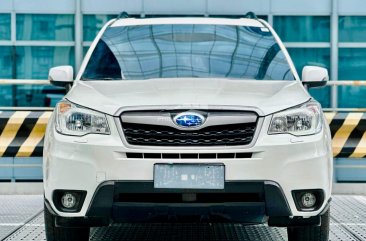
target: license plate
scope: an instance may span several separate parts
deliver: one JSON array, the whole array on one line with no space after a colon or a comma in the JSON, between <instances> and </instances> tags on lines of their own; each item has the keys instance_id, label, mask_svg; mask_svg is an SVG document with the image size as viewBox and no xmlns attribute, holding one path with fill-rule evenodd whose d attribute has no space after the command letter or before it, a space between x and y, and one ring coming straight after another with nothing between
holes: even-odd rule
<instances>
[{"instance_id":1,"label":"license plate","mask_svg":"<svg viewBox=\"0 0 366 241\"><path fill-rule=\"evenodd\" d=\"M169 189L224 189L225 177L225 166L222 164L154 164L154 188Z\"/></svg>"}]
</instances>

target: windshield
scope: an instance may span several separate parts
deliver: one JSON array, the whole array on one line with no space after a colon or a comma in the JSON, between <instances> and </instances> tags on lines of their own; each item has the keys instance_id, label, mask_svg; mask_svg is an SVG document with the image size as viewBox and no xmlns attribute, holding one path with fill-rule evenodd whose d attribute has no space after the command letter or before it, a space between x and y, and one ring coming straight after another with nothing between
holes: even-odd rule
<instances>
[{"instance_id":1,"label":"windshield","mask_svg":"<svg viewBox=\"0 0 366 241\"><path fill-rule=\"evenodd\" d=\"M294 76L282 51L268 28L241 26L221 25L175 24L162 24L156 25L122 26L107 28L92 54L82 77L85 80L128 80L160 78L224 78L270 80L294 80Z\"/></svg>"}]
</instances>

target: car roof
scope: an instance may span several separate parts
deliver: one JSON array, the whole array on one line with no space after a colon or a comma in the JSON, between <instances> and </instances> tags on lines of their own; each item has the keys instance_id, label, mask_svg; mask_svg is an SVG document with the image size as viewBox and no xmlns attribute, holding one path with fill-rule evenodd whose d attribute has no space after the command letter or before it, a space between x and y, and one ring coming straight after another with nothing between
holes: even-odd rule
<instances>
[{"instance_id":1,"label":"car roof","mask_svg":"<svg viewBox=\"0 0 366 241\"><path fill-rule=\"evenodd\" d=\"M170 24L198 24L219 25L231 25L240 26L261 27L265 27L259 20L255 19L244 18L236 19L220 18L198 17L172 17L168 18L146 18L142 19L130 18L124 18L118 19L112 23L110 27L130 26L141 25L147 25Z\"/></svg>"}]
</instances>

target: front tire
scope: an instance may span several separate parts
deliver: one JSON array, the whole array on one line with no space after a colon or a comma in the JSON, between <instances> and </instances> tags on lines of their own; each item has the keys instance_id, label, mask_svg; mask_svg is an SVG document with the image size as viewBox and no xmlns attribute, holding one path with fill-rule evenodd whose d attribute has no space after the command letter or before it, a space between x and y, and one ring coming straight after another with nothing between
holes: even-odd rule
<instances>
[{"instance_id":1,"label":"front tire","mask_svg":"<svg viewBox=\"0 0 366 241\"><path fill-rule=\"evenodd\" d=\"M288 227L287 229L288 237L288 241L328 241L329 239L329 235L330 225L329 227L330 219L330 209L329 209L322 215L321 216L321 224L320 226L316 226L294 227Z\"/></svg>"},{"instance_id":2,"label":"front tire","mask_svg":"<svg viewBox=\"0 0 366 241\"><path fill-rule=\"evenodd\" d=\"M68 228L56 227L55 224L55 216L50 213L48 209L45 204L44 209L44 218L45 224L46 240L49 241L88 241L89 239L90 228Z\"/></svg>"}]
</instances>

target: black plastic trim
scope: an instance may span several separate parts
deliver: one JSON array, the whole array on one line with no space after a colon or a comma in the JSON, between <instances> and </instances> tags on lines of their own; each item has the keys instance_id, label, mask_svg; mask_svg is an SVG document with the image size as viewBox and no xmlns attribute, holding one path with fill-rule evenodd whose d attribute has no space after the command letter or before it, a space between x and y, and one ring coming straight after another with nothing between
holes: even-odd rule
<instances>
[{"instance_id":1,"label":"black plastic trim","mask_svg":"<svg viewBox=\"0 0 366 241\"><path fill-rule=\"evenodd\" d=\"M291 218L289 217L269 217L268 222L268 226L273 227L294 227L313 226L319 226L321 223L321 216L320 215L307 218L305 218L296 216Z\"/></svg>"},{"instance_id":2,"label":"black plastic trim","mask_svg":"<svg viewBox=\"0 0 366 241\"><path fill-rule=\"evenodd\" d=\"M319 226L321 223L321 216L326 213L329 209L330 208L331 198L329 198L325 206L322 211L319 215L308 218L305 218L297 216L290 218L291 217L282 216L278 217L274 216L275 217L269 217L268 221L268 225L272 227L293 227L314 226Z\"/></svg>"},{"instance_id":3,"label":"black plastic trim","mask_svg":"<svg viewBox=\"0 0 366 241\"><path fill-rule=\"evenodd\" d=\"M292 194L297 210L303 212L311 212L319 210L322 206L324 202L325 197L325 193L324 190L320 189L306 189L302 190L294 190L293 189ZM307 208L302 206L301 201L301 195L308 192L313 193L314 193L316 197L316 202L314 208Z\"/></svg>"},{"instance_id":4,"label":"black plastic trim","mask_svg":"<svg viewBox=\"0 0 366 241\"><path fill-rule=\"evenodd\" d=\"M330 203L331 205L332 198L329 198L325 206L320 214L321 215L325 214L330 208Z\"/></svg>"},{"instance_id":5,"label":"black plastic trim","mask_svg":"<svg viewBox=\"0 0 366 241\"><path fill-rule=\"evenodd\" d=\"M87 212L87 216L92 216L109 217L109 219L112 215L112 207L114 199L114 196L115 182L111 181L107 181L99 185L95 193L90 204Z\"/></svg>"},{"instance_id":6,"label":"black plastic trim","mask_svg":"<svg viewBox=\"0 0 366 241\"><path fill-rule=\"evenodd\" d=\"M165 146L169 147L194 146L229 146L248 145L252 143L256 134L258 126L258 119L254 122L234 124L223 125L207 126L197 130L192 131L188 130L182 130L169 126L149 124L131 123L123 121L121 117L121 125L124 136L128 144L139 146ZM145 159L147 154L151 155L151 153L145 153Z\"/></svg>"},{"instance_id":7,"label":"black plastic trim","mask_svg":"<svg viewBox=\"0 0 366 241\"><path fill-rule=\"evenodd\" d=\"M54 190L52 195L52 199L55 206L58 211L69 213L75 213L80 211L84 203L87 192L83 190L74 190L56 189L58 190ZM68 209L63 207L61 203L61 196L65 193L69 193L76 194L76 199L77 197L75 208Z\"/></svg>"},{"instance_id":8,"label":"black plastic trim","mask_svg":"<svg viewBox=\"0 0 366 241\"><path fill-rule=\"evenodd\" d=\"M259 193L263 194L263 188L264 182L257 181L249 182L225 182L225 189L158 189L154 188L154 182L150 181L144 182L115 182L115 193L147 193L145 194L154 193L237 193L241 192L242 193Z\"/></svg>"},{"instance_id":9,"label":"black plastic trim","mask_svg":"<svg viewBox=\"0 0 366 241\"><path fill-rule=\"evenodd\" d=\"M265 187L264 193L265 191L266 199L266 205L267 215L270 216L292 216L292 213L284 193L283 192L282 188L280 187L278 183L269 181L265 182L264 189Z\"/></svg>"},{"instance_id":10,"label":"black plastic trim","mask_svg":"<svg viewBox=\"0 0 366 241\"><path fill-rule=\"evenodd\" d=\"M306 86L308 88L318 88L326 86L328 81L327 80L324 80L320 81L304 81L302 82L304 86Z\"/></svg>"},{"instance_id":11,"label":"black plastic trim","mask_svg":"<svg viewBox=\"0 0 366 241\"><path fill-rule=\"evenodd\" d=\"M47 208L50 213L54 216L57 216L56 212L54 211L48 200L44 197L44 200L45 208Z\"/></svg>"},{"instance_id":12,"label":"black plastic trim","mask_svg":"<svg viewBox=\"0 0 366 241\"><path fill-rule=\"evenodd\" d=\"M58 87L66 87L66 86L71 84L71 86L73 82L67 81L60 81L50 80L50 83L55 86Z\"/></svg>"},{"instance_id":13,"label":"black plastic trim","mask_svg":"<svg viewBox=\"0 0 366 241\"><path fill-rule=\"evenodd\" d=\"M124 206L118 200L120 194L147 194L152 193L156 194L163 193L167 194L182 193L249 193L257 193L259 198L258 201L263 203L265 206L265 211L264 216L291 216L292 214L281 187L276 182L266 181L226 182L224 190L194 190L168 189L155 189L152 181L143 182L133 181L129 182L115 181L110 181L100 184L93 197L87 212L86 216L103 217L107 217L109 218L113 216L113 206ZM143 205L147 205L152 207L157 205L153 203L132 203L130 204L139 206ZM244 207L247 205L245 200L239 203ZM210 203L204 203L207 208L210 208ZM185 202L179 205L184 206ZM230 202L225 204L230 206ZM168 202L167 206L172 205ZM157 206L161 206L161 202Z\"/></svg>"},{"instance_id":14,"label":"black plastic trim","mask_svg":"<svg viewBox=\"0 0 366 241\"><path fill-rule=\"evenodd\" d=\"M265 206L263 202L252 202L236 203L213 203L208 206L197 203L186 203L182 204L178 203L169 203L156 205L155 203L142 203L138 205L135 203L117 203L113 205L113 220L116 222L139 223L144 222L148 222L163 223L167 222L171 223L176 222L180 223L189 222L189 223L196 222L224 223L228 222L233 223L259 224L264 222L266 219L264 214L265 212Z\"/></svg>"},{"instance_id":15,"label":"black plastic trim","mask_svg":"<svg viewBox=\"0 0 366 241\"><path fill-rule=\"evenodd\" d=\"M56 216L55 219L55 223L56 227L67 227L71 228L80 227L94 227L107 226L111 223L109 218L107 217L66 217Z\"/></svg>"},{"instance_id":16,"label":"black plastic trim","mask_svg":"<svg viewBox=\"0 0 366 241\"><path fill-rule=\"evenodd\" d=\"M57 214L53 209L49 202L45 197L44 200L45 207L55 218L55 223L56 227L68 227L72 228L79 227L92 227L107 226L111 223L110 218L111 217L62 217Z\"/></svg>"}]
</instances>

